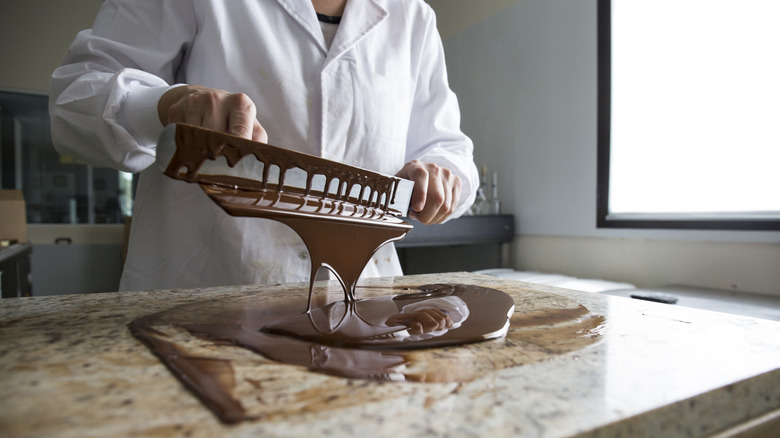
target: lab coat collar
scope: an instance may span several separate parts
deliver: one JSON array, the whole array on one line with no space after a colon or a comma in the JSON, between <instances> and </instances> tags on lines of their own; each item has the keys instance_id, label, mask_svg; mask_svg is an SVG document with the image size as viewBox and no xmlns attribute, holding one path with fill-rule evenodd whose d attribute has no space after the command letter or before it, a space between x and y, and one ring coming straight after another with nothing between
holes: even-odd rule
<instances>
[{"instance_id":1,"label":"lab coat collar","mask_svg":"<svg viewBox=\"0 0 780 438\"><path fill-rule=\"evenodd\" d=\"M301 25L317 43L320 48L326 55L326 60L323 68L347 51L370 32L374 28L387 17L388 13L379 0L348 0L343 19L329 51L326 47L320 26L311 3L307 0L276 0L290 14L293 19Z\"/></svg>"},{"instance_id":2,"label":"lab coat collar","mask_svg":"<svg viewBox=\"0 0 780 438\"><path fill-rule=\"evenodd\" d=\"M306 32L318 43L321 49L325 52L324 38L320 27L317 20L316 14L310 1L306 0L276 0L279 4L297 23L301 25Z\"/></svg>"},{"instance_id":3,"label":"lab coat collar","mask_svg":"<svg viewBox=\"0 0 780 438\"><path fill-rule=\"evenodd\" d=\"M377 0L349 0L346 5L344 16L337 33L333 41L325 63L326 65L343 54L351 48L389 15L387 11Z\"/></svg>"}]
</instances>

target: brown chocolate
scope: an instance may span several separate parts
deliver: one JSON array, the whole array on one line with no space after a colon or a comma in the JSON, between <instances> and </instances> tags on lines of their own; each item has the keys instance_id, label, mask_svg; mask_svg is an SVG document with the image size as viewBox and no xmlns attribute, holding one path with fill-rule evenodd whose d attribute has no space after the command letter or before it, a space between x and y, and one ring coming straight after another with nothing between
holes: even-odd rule
<instances>
[{"instance_id":1,"label":"brown chocolate","mask_svg":"<svg viewBox=\"0 0 780 438\"><path fill-rule=\"evenodd\" d=\"M355 286L363 269L377 249L386 243L403 239L413 226L390 215L401 213L388 208L395 196L400 179L364 169L210 130L180 123L176 128L176 151L165 172L170 177L198 183L213 200L231 215L273 219L284 223L296 231L303 240L311 256L310 296L316 274L323 267L333 272L344 288L346 300L356 301ZM250 154L264 165L258 181L237 176L200 174L199 170L205 161L224 157L231 168ZM292 168L303 169L307 175L306 187L302 189L284 185L285 174ZM325 177L325 191L312 191L312 180L319 175ZM269 179L269 168L279 166L279 180L272 184ZM355 186L360 186L359 195L355 198L348 197ZM334 192L328 189L335 180L339 182Z\"/></svg>"},{"instance_id":2,"label":"brown chocolate","mask_svg":"<svg viewBox=\"0 0 780 438\"><path fill-rule=\"evenodd\" d=\"M261 193L267 190L279 192L289 191L290 187L284 184L286 172L294 168L302 169L308 176L306 187L301 194L305 196L351 203L364 207L376 209L383 213L398 214L403 212L390 210L390 204L395 196L400 179L365 169L347 165L322 158L219 132L185 124L176 124L176 151L164 173L170 177L191 182L222 185ZM228 175L202 175L198 172L205 161L224 157L230 167L234 167L240 160L250 155L264 164L263 171L257 180ZM324 176L326 191L312 192L312 181L318 175ZM279 181L272 183L269 177L272 166L279 166ZM361 190L356 198L349 198L354 186L359 186ZM332 192L330 188L333 181L338 181L337 189Z\"/></svg>"},{"instance_id":3,"label":"brown chocolate","mask_svg":"<svg viewBox=\"0 0 780 438\"><path fill-rule=\"evenodd\" d=\"M310 291L317 272L323 267L332 271L344 288L346 300L352 301L356 300L355 289L358 279L364 268L378 248L389 242L400 240L411 230L412 226L398 219L387 216L376 220L337 215L319 215L298 211L290 206L298 205L298 200L305 200L306 196L269 191L246 191L202 184L203 190L219 205L229 213L236 216L262 217L276 220L290 226L301 237L309 252L311 261ZM264 205L268 200L267 196L273 197L272 205Z\"/></svg>"}]
</instances>

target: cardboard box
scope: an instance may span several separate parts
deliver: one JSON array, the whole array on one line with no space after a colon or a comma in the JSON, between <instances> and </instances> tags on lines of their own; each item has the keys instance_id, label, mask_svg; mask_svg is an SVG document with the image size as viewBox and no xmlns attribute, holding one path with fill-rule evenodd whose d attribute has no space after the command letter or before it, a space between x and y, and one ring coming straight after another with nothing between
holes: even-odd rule
<instances>
[{"instance_id":1,"label":"cardboard box","mask_svg":"<svg viewBox=\"0 0 780 438\"><path fill-rule=\"evenodd\" d=\"M15 241L22 243L27 241L26 206L24 198L21 190L0 190L0 243L3 241Z\"/></svg>"}]
</instances>

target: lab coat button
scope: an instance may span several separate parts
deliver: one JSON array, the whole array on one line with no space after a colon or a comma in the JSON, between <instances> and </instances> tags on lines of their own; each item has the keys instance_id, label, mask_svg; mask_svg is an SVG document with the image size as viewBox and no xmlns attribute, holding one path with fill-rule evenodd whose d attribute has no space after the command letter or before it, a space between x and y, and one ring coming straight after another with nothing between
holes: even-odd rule
<instances>
[{"instance_id":1,"label":"lab coat button","mask_svg":"<svg viewBox=\"0 0 780 438\"><path fill-rule=\"evenodd\" d=\"M305 252L300 252L299 255L300 258L305 260L306 259L308 258L308 253L304 251Z\"/></svg>"}]
</instances>

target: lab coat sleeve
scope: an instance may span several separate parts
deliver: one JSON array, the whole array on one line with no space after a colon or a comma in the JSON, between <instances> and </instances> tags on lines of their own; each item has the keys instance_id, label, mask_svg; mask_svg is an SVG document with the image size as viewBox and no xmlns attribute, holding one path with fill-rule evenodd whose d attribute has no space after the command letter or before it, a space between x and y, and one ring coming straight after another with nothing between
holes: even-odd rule
<instances>
[{"instance_id":1,"label":"lab coat sleeve","mask_svg":"<svg viewBox=\"0 0 780 438\"><path fill-rule=\"evenodd\" d=\"M139 172L154 163L156 139L162 128L157 111L157 104L160 98L171 86L190 40L194 38L196 22L189 2L177 0L108 0L102 6L92 29L80 32L70 47L61 66L54 71L51 79L49 104L53 144L58 151L93 166L110 167L129 172Z\"/></svg>"},{"instance_id":2,"label":"lab coat sleeve","mask_svg":"<svg viewBox=\"0 0 780 438\"><path fill-rule=\"evenodd\" d=\"M416 160L433 163L450 169L461 179L462 189L459 204L452 218L460 216L473 204L479 183L478 172L473 160L473 142L460 130L460 112L456 96L449 86L442 43L436 27L435 16L431 13L424 35L418 74L408 136L406 161Z\"/></svg>"}]
</instances>

